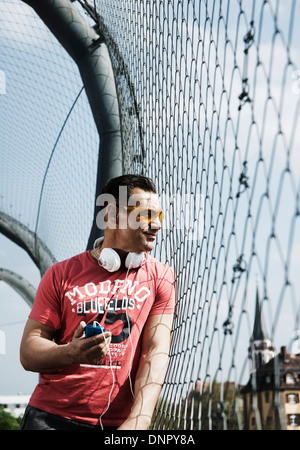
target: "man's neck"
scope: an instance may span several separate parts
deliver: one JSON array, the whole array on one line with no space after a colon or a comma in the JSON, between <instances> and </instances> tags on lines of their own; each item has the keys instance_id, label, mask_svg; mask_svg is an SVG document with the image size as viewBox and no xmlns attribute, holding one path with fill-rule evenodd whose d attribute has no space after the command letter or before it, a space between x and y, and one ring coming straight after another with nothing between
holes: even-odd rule
<instances>
[{"instance_id":1,"label":"man's neck","mask_svg":"<svg viewBox=\"0 0 300 450\"><path fill-rule=\"evenodd\" d=\"M128 253L127 251L117 248L110 244L109 240L104 238L104 240L94 249L90 251L91 256L96 260L98 261L99 257L100 257L101 251L104 248L111 248L116 251L119 255L121 260L122 265L124 264L126 257Z\"/></svg>"}]
</instances>

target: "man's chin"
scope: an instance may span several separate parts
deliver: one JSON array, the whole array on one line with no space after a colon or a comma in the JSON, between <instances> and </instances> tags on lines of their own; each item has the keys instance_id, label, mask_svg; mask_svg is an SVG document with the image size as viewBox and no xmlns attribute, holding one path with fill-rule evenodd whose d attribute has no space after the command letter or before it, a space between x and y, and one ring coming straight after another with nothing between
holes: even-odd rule
<instances>
[{"instance_id":1,"label":"man's chin","mask_svg":"<svg viewBox=\"0 0 300 450\"><path fill-rule=\"evenodd\" d=\"M145 233L143 233L142 245L143 249L142 251L149 252L153 250L155 242L156 239L151 236L147 236L147 234Z\"/></svg>"}]
</instances>

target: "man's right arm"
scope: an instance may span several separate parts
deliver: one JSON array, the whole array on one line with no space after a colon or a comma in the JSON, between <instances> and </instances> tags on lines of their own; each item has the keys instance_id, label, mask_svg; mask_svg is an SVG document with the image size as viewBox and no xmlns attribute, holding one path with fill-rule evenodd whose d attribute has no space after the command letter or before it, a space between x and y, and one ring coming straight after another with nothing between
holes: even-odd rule
<instances>
[{"instance_id":1,"label":"man's right arm","mask_svg":"<svg viewBox=\"0 0 300 450\"><path fill-rule=\"evenodd\" d=\"M85 363L86 364L94 364L102 358L107 353L109 344L112 333L108 332L85 339L84 336L85 322L81 322L75 331L71 343L60 345L56 344L53 340L55 329L29 318L25 326L20 348L20 361L25 370L42 373L54 373L73 364Z\"/></svg>"}]
</instances>

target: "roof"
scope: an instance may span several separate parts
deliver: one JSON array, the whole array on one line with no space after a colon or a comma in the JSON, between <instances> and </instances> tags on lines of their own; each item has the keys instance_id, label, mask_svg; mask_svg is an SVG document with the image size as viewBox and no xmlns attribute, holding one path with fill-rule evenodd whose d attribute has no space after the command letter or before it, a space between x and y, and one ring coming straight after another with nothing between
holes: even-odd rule
<instances>
[{"instance_id":1,"label":"roof","mask_svg":"<svg viewBox=\"0 0 300 450\"><path fill-rule=\"evenodd\" d=\"M268 336L264 322L261 310L261 305L260 305L258 289L257 287L256 294L256 303L255 318L253 332L250 341L267 340L269 339Z\"/></svg>"},{"instance_id":2,"label":"roof","mask_svg":"<svg viewBox=\"0 0 300 450\"><path fill-rule=\"evenodd\" d=\"M300 355L290 354L286 352L286 347L281 347L281 352L277 356L278 366L275 363L275 358L273 358L267 363L261 366L252 376L256 375L257 390L260 391L273 389L277 384L276 380L279 373L279 384L278 388L281 390L295 389L300 391ZM252 391L252 378L251 376L246 386L241 389L243 393ZM293 377L293 382L287 380L286 375L289 374ZM275 369L276 365L279 369Z\"/></svg>"}]
</instances>

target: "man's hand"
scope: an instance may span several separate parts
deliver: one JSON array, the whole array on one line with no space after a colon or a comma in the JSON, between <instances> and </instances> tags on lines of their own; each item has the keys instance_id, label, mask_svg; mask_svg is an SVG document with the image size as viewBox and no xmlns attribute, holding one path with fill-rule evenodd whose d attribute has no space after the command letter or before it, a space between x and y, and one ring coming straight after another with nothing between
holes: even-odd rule
<instances>
[{"instance_id":1,"label":"man's hand","mask_svg":"<svg viewBox=\"0 0 300 450\"><path fill-rule=\"evenodd\" d=\"M139 416L131 418L129 418L122 423L117 429L122 431L126 430L147 430L151 423L151 416L146 416L139 415Z\"/></svg>"},{"instance_id":2,"label":"man's hand","mask_svg":"<svg viewBox=\"0 0 300 450\"><path fill-rule=\"evenodd\" d=\"M53 340L55 329L40 323L32 319L28 319L24 331L20 351L20 356L21 362L25 370L43 373L54 373L59 370L74 364L94 364L106 355L111 338L111 333L107 332L87 338L84 337L85 322L81 322L75 331L71 342L66 344L58 345Z\"/></svg>"},{"instance_id":3,"label":"man's hand","mask_svg":"<svg viewBox=\"0 0 300 450\"><path fill-rule=\"evenodd\" d=\"M109 344L111 340L111 332L105 332L88 338L84 338L84 332L86 324L82 321L77 328L74 333L72 341L68 344L68 348L69 354L74 363L95 364L106 355L109 350Z\"/></svg>"}]
</instances>

